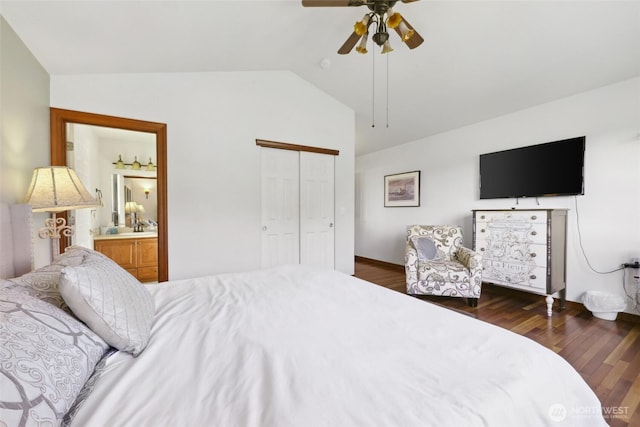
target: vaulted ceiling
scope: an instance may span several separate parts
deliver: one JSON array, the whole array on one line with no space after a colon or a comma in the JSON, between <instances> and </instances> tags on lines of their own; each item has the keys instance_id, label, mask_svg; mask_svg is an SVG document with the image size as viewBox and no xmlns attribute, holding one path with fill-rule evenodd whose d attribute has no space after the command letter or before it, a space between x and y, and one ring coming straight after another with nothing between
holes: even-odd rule
<instances>
[{"instance_id":1,"label":"vaulted ceiling","mask_svg":"<svg viewBox=\"0 0 640 427\"><path fill-rule=\"evenodd\" d=\"M356 154L361 154L425 137L640 75L640 1L419 1L395 6L426 40L420 47L410 51L393 32L390 37L394 51L384 56L370 45L368 55L335 53L352 31L354 22L363 17L367 7L304 8L299 0L102 1L92 0L58 1L1 0L0 12L50 75L89 73L132 73L263 70L289 70L353 109L356 114Z\"/></svg>"}]
</instances>

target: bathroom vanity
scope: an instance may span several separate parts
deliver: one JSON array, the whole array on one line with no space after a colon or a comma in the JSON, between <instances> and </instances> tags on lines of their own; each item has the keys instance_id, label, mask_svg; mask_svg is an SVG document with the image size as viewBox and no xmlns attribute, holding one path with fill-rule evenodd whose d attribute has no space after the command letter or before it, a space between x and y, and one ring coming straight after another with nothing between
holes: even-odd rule
<instances>
[{"instance_id":1,"label":"bathroom vanity","mask_svg":"<svg viewBox=\"0 0 640 427\"><path fill-rule=\"evenodd\" d=\"M108 235L100 235L94 237L94 249L106 255L135 277L142 283L158 282L158 239L156 233L146 232L132 232L130 233Z\"/></svg>"}]
</instances>

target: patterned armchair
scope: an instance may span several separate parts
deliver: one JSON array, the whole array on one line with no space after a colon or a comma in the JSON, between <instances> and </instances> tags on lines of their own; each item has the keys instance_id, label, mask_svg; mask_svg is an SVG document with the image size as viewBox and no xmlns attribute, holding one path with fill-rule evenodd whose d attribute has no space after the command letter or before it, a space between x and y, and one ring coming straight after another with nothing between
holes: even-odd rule
<instances>
[{"instance_id":1,"label":"patterned armchair","mask_svg":"<svg viewBox=\"0 0 640 427\"><path fill-rule=\"evenodd\" d=\"M482 272L482 258L480 254L462 246L462 232L461 227L444 225L412 225L407 228L407 236L405 258L406 284L408 295L436 295L467 298L470 306L475 307L481 292Z\"/></svg>"}]
</instances>

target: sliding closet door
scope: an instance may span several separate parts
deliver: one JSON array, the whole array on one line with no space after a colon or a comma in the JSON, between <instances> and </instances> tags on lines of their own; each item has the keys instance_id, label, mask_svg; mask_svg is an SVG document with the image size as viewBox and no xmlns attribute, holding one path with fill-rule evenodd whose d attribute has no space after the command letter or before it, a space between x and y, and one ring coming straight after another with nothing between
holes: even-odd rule
<instances>
[{"instance_id":1,"label":"sliding closet door","mask_svg":"<svg viewBox=\"0 0 640 427\"><path fill-rule=\"evenodd\" d=\"M261 264L263 268L287 264L298 264L322 266L334 269L334 155L323 154L301 151L261 147L262 179L262 260Z\"/></svg>"},{"instance_id":2,"label":"sliding closet door","mask_svg":"<svg viewBox=\"0 0 640 427\"><path fill-rule=\"evenodd\" d=\"M299 253L299 159L298 152L268 148L261 148L262 240L262 267L265 268L277 265L290 264L298 264L300 260Z\"/></svg>"},{"instance_id":3,"label":"sliding closet door","mask_svg":"<svg viewBox=\"0 0 640 427\"><path fill-rule=\"evenodd\" d=\"M300 264L322 266L334 269L334 156L308 152L300 152Z\"/></svg>"}]
</instances>

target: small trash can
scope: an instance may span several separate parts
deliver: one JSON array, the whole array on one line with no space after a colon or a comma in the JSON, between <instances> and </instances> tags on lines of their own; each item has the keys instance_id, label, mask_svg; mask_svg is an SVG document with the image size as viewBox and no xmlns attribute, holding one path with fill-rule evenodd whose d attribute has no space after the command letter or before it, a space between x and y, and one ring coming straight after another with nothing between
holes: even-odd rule
<instances>
[{"instance_id":1,"label":"small trash can","mask_svg":"<svg viewBox=\"0 0 640 427\"><path fill-rule=\"evenodd\" d=\"M619 312L623 311L626 307L626 302L624 298L618 295L600 291L587 291L583 297L583 303L586 308L591 311L595 317L607 320L615 320Z\"/></svg>"}]
</instances>

